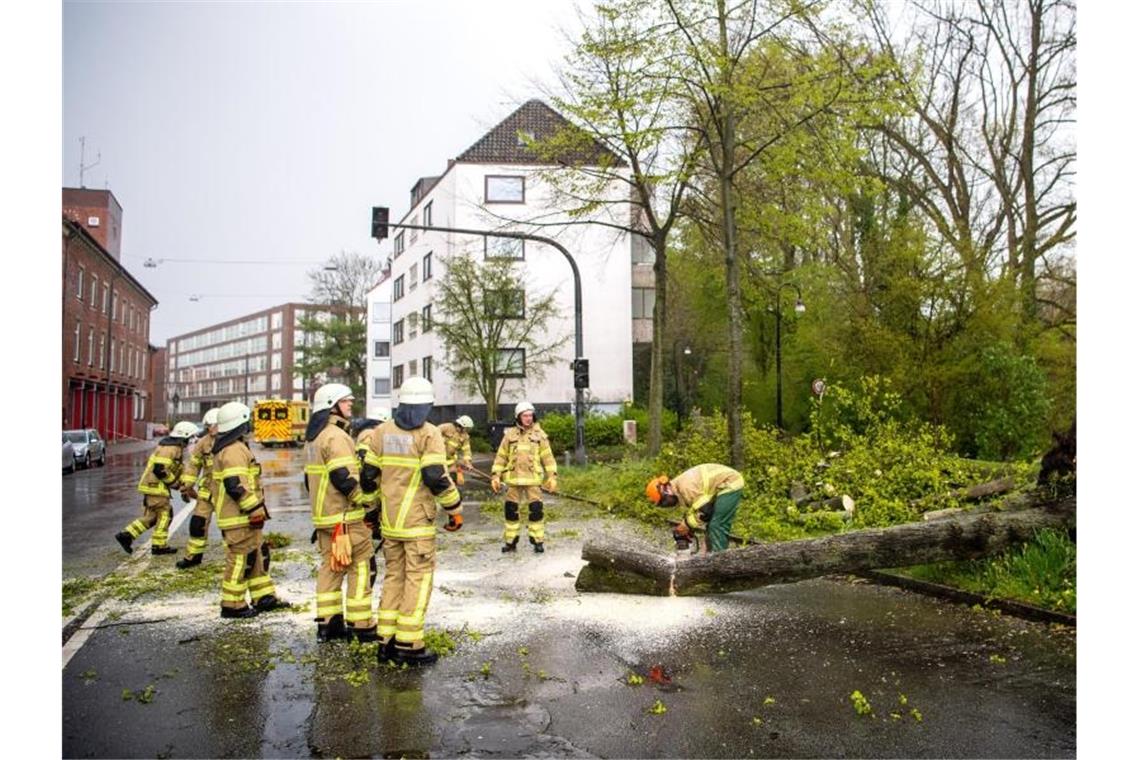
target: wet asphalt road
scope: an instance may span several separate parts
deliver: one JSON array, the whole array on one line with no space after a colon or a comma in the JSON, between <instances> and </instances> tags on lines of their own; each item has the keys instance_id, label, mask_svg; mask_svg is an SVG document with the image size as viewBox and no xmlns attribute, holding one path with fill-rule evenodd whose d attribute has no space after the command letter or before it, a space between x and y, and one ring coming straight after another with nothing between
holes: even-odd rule
<instances>
[{"instance_id":1,"label":"wet asphalt road","mask_svg":"<svg viewBox=\"0 0 1140 760\"><path fill-rule=\"evenodd\" d=\"M645 527L589 515L572 502L551 502L546 555L499 553L500 507L479 508L486 491L467 490L464 531L440 535L435 589L427 615L428 627L458 631L456 652L424 671L394 671L341 643L316 647L311 609L265 615L249 622L217 619L221 547L214 526L198 591L164 591L102 605L107 616L63 669L63 756L68 757L516 757L1073 757L1076 744L1075 633L1069 629L1023 621L866 583L825 579L701 599L578 594L573 587L583 537L596 530L646 540ZM111 536L140 512L133 488L146 453L112 454L107 467L64 477L64 577L105 575L126 558ZM315 581L298 452L254 450L264 465L273 530L294 539L270 567L280 594L295 603L311 603ZM143 575L170 573L175 557L144 558ZM869 700L871 713L858 715L849 696L857 689ZM186 524L171 537L173 546L185 546ZM660 665L661 683L649 676Z\"/></svg>"}]
</instances>

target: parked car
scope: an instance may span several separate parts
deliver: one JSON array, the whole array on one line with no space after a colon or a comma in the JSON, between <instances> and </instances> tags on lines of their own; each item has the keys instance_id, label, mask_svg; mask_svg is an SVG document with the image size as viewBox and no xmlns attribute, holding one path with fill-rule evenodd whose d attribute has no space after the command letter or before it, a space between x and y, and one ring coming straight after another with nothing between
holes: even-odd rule
<instances>
[{"instance_id":1,"label":"parked car","mask_svg":"<svg viewBox=\"0 0 1140 760\"><path fill-rule=\"evenodd\" d=\"M63 436L62 447L62 469L65 474L74 473L75 469L74 447L65 432Z\"/></svg>"},{"instance_id":2,"label":"parked car","mask_svg":"<svg viewBox=\"0 0 1140 760\"><path fill-rule=\"evenodd\" d=\"M101 466L105 465L106 457L105 442L94 429L64 430L64 437L71 442L74 450L74 461L76 465L81 465L85 468L89 468L93 462Z\"/></svg>"}]
</instances>

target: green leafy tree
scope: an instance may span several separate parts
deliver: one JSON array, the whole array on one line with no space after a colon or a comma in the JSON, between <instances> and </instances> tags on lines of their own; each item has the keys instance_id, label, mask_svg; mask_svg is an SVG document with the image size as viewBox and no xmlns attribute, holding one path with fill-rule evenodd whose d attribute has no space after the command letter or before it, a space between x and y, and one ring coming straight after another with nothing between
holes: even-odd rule
<instances>
[{"instance_id":1,"label":"green leafy tree","mask_svg":"<svg viewBox=\"0 0 1140 760\"><path fill-rule=\"evenodd\" d=\"M1019 353L1010 342L1003 342L984 347L971 375L955 389L963 398L958 405L962 413L961 434L969 444L968 452L981 458L1005 460L1032 456L1039 453L1045 441L1045 424L1049 410L1045 373L1037 366L1033 357Z\"/></svg>"},{"instance_id":2,"label":"green leafy tree","mask_svg":"<svg viewBox=\"0 0 1140 760\"><path fill-rule=\"evenodd\" d=\"M516 272L513 262L498 260L479 262L461 253L444 260L445 274L437 279L435 290L436 318L431 328L439 335L445 350L444 364L451 376L466 392L481 397L487 405L488 420L497 420L499 400L506 383L542 379L548 367L559 359L560 351L571 336L549 336L547 328L550 319L562 313L553 293L543 295L525 292L521 285L526 281ZM513 381L512 376L525 371L525 377Z\"/></svg>"}]
</instances>

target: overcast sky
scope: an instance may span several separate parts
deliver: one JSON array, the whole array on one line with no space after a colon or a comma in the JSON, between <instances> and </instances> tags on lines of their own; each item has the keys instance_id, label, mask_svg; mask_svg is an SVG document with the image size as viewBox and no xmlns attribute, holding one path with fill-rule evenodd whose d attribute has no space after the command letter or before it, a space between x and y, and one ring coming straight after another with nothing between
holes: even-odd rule
<instances>
[{"instance_id":1,"label":"overcast sky","mask_svg":"<svg viewBox=\"0 0 1140 760\"><path fill-rule=\"evenodd\" d=\"M100 162L84 174L85 187L110 189L123 207L122 261L161 303L152 317L151 342L164 346L166 338L289 300L303 300L308 291L304 265L229 265L164 262L156 269L143 267L144 259L272 260L318 263L344 249L380 254L369 234L370 207L387 204L397 218L408 208L408 191L418 177L443 173L447 163L538 90L568 49L564 31L578 29L574 0L388 1L367 3L65 2L63 8L63 186L79 187L80 137L86 137L86 164Z\"/></svg>"}]
</instances>

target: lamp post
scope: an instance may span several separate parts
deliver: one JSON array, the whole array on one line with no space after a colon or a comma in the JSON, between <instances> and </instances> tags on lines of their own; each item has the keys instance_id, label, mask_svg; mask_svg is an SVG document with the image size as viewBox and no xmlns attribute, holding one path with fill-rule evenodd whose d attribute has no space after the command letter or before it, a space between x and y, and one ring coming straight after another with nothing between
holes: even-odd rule
<instances>
[{"instance_id":1,"label":"lamp post","mask_svg":"<svg viewBox=\"0 0 1140 760\"><path fill-rule=\"evenodd\" d=\"M785 287L793 288L796 292L796 302L794 307L795 313L804 313L806 309L799 286L793 283L783 283L777 288L776 306L775 311L776 317L776 424L778 429L783 429L782 396L782 366L781 343L781 333L782 317L780 303L781 293Z\"/></svg>"}]
</instances>

